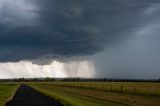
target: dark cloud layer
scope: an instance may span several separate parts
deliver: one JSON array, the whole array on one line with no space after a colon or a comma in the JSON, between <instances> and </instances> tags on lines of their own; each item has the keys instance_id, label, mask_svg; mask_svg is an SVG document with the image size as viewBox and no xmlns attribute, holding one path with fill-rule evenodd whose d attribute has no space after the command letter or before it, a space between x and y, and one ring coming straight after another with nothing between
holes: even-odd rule
<instances>
[{"instance_id":1,"label":"dark cloud layer","mask_svg":"<svg viewBox=\"0 0 160 106\"><path fill-rule=\"evenodd\" d=\"M139 28L144 26L147 22L153 18L148 15L145 11L154 5L158 3L159 0L35 0L29 2L39 9L30 10L24 9L23 14L14 13L11 11L7 10L8 8L4 6L0 13L0 19L3 21L0 21L0 62L16 61L25 60L30 60L48 56L54 58L64 57L81 56L93 55L103 50L107 46L120 42L132 36L130 35ZM3 19L7 17L6 21Z\"/></svg>"}]
</instances>

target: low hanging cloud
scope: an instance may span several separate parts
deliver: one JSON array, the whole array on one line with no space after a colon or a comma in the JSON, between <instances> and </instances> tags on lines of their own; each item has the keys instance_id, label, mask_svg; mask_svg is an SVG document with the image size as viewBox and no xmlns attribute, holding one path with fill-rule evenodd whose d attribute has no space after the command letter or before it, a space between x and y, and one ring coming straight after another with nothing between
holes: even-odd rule
<instances>
[{"instance_id":1,"label":"low hanging cloud","mask_svg":"<svg viewBox=\"0 0 160 106\"><path fill-rule=\"evenodd\" d=\"M95 75L95 69L94 65L92 61L75 61L64 63L63 63L56 61L51 62L51 64L49 65L40 65L32 64L32 62L20 61L22 62L8 63L0 63L0 79L13 78L35 78L52 77L57 78L62 77L60 78L69 77L82 77L87 78L96 76Z\"/></svg>"},{"instance_id":2,"label":"low hanging cloud","mask_svg":"<svg viewBox=\"0 0 160 106\"><path fill-rule=\"evenodd\" d=\"M41 58L46 57L55 59L73 57L85 56L89 56L97 53L103 51L106 47L119 42L123 42L124 40L129 38L131 34L139 28L143 27L150 20L154 17L149 17L151 13L156 16L158 5L157 7L158 0L153 1L149 0L125 0L121 1L117 0L108 1L104 0L99 1L97 0L84 0L86 1L78 0L60 0L51 0L53 1L45 0L6 0L0 0L0 62L15 62L25 60L32 60Z\"/></svg>"}]
</instances>

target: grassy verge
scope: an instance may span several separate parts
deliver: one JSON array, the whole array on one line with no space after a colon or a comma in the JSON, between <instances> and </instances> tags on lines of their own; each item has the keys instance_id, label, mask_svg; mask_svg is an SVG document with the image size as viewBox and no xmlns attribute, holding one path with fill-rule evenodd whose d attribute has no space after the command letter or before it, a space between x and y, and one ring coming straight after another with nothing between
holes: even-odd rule
<instances>
[{"instance_id":1,"label":"grassy verge","mask_svg":"<svg viewBox=\"0 0 160 106\"><path fill-rule=\"evenodd\" d=\"M0 106L4 106L5 104L6 103L12 99L19 85L17 84L2 84L1 82L0 87Z\"/></svg>"},{"instance_id":2,"label":"grassy verge","mask_svg":"<svg viewBox=\"0 0 160 106\"><path fill-rule=\"evenodd\" d=\"M36 83L31 85L33 88L55 99L60 100L63 104L67 105L82 106L119 106L129 105L134 106L160 106L160 98L158 97L152 97L140 95L131 94L123 93L112 92L102 91L94 89L86 89L76 87L58 86L54 84L36 84Z\"/></svg>"}]
</instances>

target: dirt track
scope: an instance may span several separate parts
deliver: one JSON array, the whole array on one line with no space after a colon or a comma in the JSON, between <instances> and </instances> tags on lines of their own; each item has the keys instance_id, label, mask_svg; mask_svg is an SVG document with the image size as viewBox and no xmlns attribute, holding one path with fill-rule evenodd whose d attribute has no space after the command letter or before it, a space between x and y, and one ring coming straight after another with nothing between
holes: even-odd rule
<instances>
[{"instance_id":1,"label":"dirt track","mask_svg":"<svg viewBox=\"0 0 160 106\"><path fill-rule=\"evenodd\" d=\"M21 85L16 94L13 100L7 104L5 105L8 106L63 106L63 105L56 101L51 99L50 98L45 96L41 94L29 87L25 85Z\"/></svg>"}]
</instances>

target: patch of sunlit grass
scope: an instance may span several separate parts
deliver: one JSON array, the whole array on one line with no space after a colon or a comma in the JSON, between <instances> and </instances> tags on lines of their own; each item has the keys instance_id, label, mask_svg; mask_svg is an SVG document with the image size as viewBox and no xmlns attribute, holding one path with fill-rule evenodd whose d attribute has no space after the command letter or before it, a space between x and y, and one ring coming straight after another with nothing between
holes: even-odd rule
<instances>
[{"instance_id":1,"label":"patch of sunlit grass","mask_svg":"<svg viewBox=\"0 0 160 106\"><path fill-rule=\"evenodd\" d=\"M17 84L4 84L6 83L2 84L1 82L0 87L0 106L4 106L6 102L7 102L12 99L19 85Z\"/></svg>"}]
</instances>

